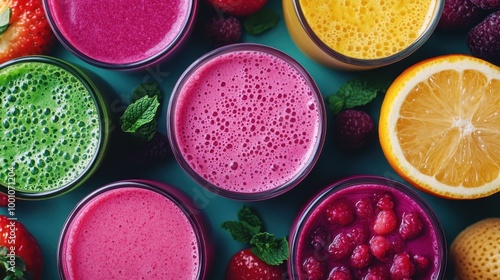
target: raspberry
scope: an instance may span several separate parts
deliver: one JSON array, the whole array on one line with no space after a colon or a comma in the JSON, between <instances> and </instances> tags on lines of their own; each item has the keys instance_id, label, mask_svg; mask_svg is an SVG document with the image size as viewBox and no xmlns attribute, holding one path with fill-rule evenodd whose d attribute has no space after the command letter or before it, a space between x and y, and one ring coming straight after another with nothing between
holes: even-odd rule
<instances>
[{"instance_id":1,"label":"raspberry","mask_svg":"<svg viewBox=\"0 0 500 280\"><path fill-rule=\"evenodd\" d=\"M390 269L391 279L394 280L403 280L408 279L413 276L414 276L416 272L414 264L412 262L408 253L401 253L395 255Z\"/></svg>"},{"instance_id":2,"label":"raspberry","mask_svg":"<svg viewBox=\"0 0 500 280\"><path fill-rule=\"evenodd\" d=\"M368 245L363 244L355 247L352 254L350 258L350 263L352 267L359 269L366 267L370 262L372 258L369 247Z\"/></svg>"},{"instance_id":3,"label":"raspberry","mask_svg":"<svg viewBox=\"0 0 500 280\"><path fill-rule=\"evenodd\" d=\"M418 255L414 255L413 257L413 261L415 265L418 274L419 273L424 273L428 270L430 266L430 262L429 259L424 256Z\"/></svg>"},{"instance_id":4,"label":"raspberry","mask_svg":"<svg viewBox=\"0 0 500 280\"><path fill-rule=\"evenodd\" d=\"M349 151L353 151L360 150L368 144L375 137L375 125L373 120L370 115L363 111L354 109L347 109L342 111L337 115L335 123L335 132L337 136L338 143L342 149L345 149Z\"/></svg>"},{"instance_id":5,"label":"raspberry","mask_svg":"<svg viewBox=\"0 0 500 280\"><path fill-rule=\"evenodd\" d=\"M460 30L465 29L470 27L478 20L481 15L481 9L475 5L473 3L471 0L445 0L442 14L438 23L437 27L441 30Z\"/></svg>"},{"instance_id":6,"label":"raspberry","mask_svg":"<svg viewBox=\"0 0 500 280\"><path fill-rule=\"evenodd\" d=\"M384 235L388 234L394 230L397 226L397 217L394 211L392 210L383 210L379 212L373 225L373 232L378 235Z\"/></svg>"},{"instance_id":7,"label":"raspberry","mask_svg":"<svg viewBox=\"0 0 500 280\"><path fill-rule=\"evenodd\" d=\"M364 244L367 242L370 236L370 232L368 228L362 225L360 225L351 229L347 234L347 235L353 246Z\"/></svg>"},{"instance_id":8,"label":"raspberry","mask_svg":"<svg viewBox=\"0 0 500 280\"><path fill-rule=\"evenodd\" d=\"M495 64L500 65L500 11L498 11L493 13L488 16L481 22L471 29L467 35L467 43L468 47L473 55L480 58L488 61Z\"/></svg>"},{"instance_id":9,"label":"raspberry","mask_svg":"<svg viewBox=\"0 0 500 280\"><path fill-rule=\"evenodd\" d=\"M373 203L371 199L367 197L362 198L356 202L355 206L356 210L356 213L360 219L368 219L374 217L375 213L375 211Z\"/></svg>"},{"instance_id":10,"label":"raspberry","mask_svg":"<svg viewBox=\"0 0 500 280\"><path fill-rule=\"evenodd\" d=\"M382 260L388 256L388 252L390 251L391 247L391 245L389 241L383 236L378 236L378 235L372 237L369 242L370 250L370 251L377 259Z\"/></svg>"},{"instance_id":11,"label":"raspberry","mask_svg":"<svg viewBox=\"0 0 500 280\"><path fill-rule=\"evenodd\" d=\"M470 0L473 4L482 9L487 10L499 10L500 8L500 0Z\"/></svg>"},{"instance_id":12,"label":"raspberry","mask_svg":"<svg viewBox=\"0 0 500 280\"><path fill-rule=\"evenodd\" d=\"M306 277L306 279L311 280L319 280L324 279L325 275L325 270L324 263L323 263L317 259L311 256L312 257L309 257L303 262L302 267L304 273Z\"/></svg>"},{"instance_id":13,"label":"raspberry","mask_svg":"<svg viewBox=\"0 0 500 280\"><path fill-rule=\"evenodd\" d=\"M140 145L130 154L126 160L128 166L133 167L142 167L153 164L166 159L171 155L171 151L169 142L167 137L163 134L159 132L156 132L152 139Z\"/></svg>"},{"instance_id":14,"label":"raspberry","mask_svg":"<svg viewBox=\"0 0 500 280\"><path fill-rule=\"evenodd\" d=\"M336 260L339 260L347 258L351 253L353 248L352 249L352 244L349 238L345 233L342 232L337 235L329 246L328 248L328 252L331 257Z\"/></svg>"},{"instance_id":15,"label":"raspberry","mask_svg":"<svg viewBox=\"0 0 500 280\"><path fill-rule=\"evenodd\" d=\"M319 228L315 230L311 236L311 241L310 243L315 250L316 251L322 251L331 241L331 237L330 233L326 230L322 228Z\"/></svg>"},{"instance_id":16,"label":"raspberry","mask_svg":"<svg viewBox=\"0 0 500 280\"><path fill-rule=\"evenodd\" d=\"M340 266L342 267L336 267L332 269L329 275L328 280L352 280L352 276L348 268L344 266Z\"/></svg>"},{"instance_id":17,"label":"raspberry","mask_svg":"<svg viewBox=\"0 0 500 280\"><path fill-rule=\"evenodd\" d=\"M355 216L355 212L354 207L350 201L346 200L336 200L326 211L327 219L330 223L337 224L344 226L349 224L353 222Z\"/></svg>"},{"instance_id":18,"label":"raspberry","mask_svg":"<svg viewBox=\"0 0 500 280\"><path fill-rule=\"evenodd\" d=\"M209 18L205 25L205 35L209 42L217 47L230 44L239 42L241 37L242 30L240 21L236 18L231 16L224 18L214 16Z\"/></svg>"},{"instance_id":19,"label":"raspberry","mask_svg":"<svg viewBox=\"0 0 500 280\"><path fill-rule=\"evenodd\" d=\"M367 273L363 280L386 280L390 278L389 274L389 270L384 266L380 265L376 265L369 268Z\"/></svg>"},{"instance_id":20,"label":"raspberry","mask_svg":"<svg viewBox=\"0 0 500 280\"><path fill-rule=\"evenodd\" d=\"M394 200L392 195L388 193L384 193L378 197L378 202L377 200L376 206L380 209L385 210L389 210L394 208Z\"/></svg>"},{"instance_id":21,"label":"raspberry","mask_svg":"<svg viewBox=\"0 0 500 280\"><path fill-rule=\"evenodd\" d=\"M424 227L424 225L422 221L417 213L405 213L407 212L403 213L401 223L399 229L399 233L403 240L413 239L417 237L422 231Z\"/></svg>"}]
</instances>

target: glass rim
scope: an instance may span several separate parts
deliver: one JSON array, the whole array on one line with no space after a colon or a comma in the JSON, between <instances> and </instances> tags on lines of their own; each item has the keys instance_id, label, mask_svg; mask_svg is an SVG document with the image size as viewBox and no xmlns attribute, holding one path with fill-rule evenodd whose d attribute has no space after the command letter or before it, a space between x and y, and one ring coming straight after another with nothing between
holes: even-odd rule
<instances>
[{"instance_id":1,"label":"glass rim","mask_svg":"<svg viewBox=\"0 0 500 280\"><path fill-rule=\"evenodd\" d=\"M102 186L88 194L76 204L67 217L62 227L58 242L56 259L59 275L61 279L66 279L63 261L63 255L66 250L66 237L74 219L86 206L101 195L113 190L122 189L141 189L151 191L161 195L166 199L175 204L182 212L187 219L195 234L199 253L197 279L207 273L209 269L208 264L209 263L208 256L209 251L206 247L208 243L207 236L209 234L203 231L204 226L200 217L195 213L194 206L190 205L184 193L179 190L175 190L173 186L162 183L149 180L124 180L111 183Z\"/></svg>"},{"instance_id":2,"label":"glass rim","mask_svg":"<svg viewBox=\"0 0 500 280\"><path fill-rule=\"evenodd\" d=\"M53 189L37 192L33 192L15 189L15 196L20 199L33 200L37 200L53 198L73 190L87 180L90 175L98 166L104 155L109 139L108 125L109 119L105 102L99 91L91 79L80 69L66 61L53 57L45 55L33 55L12 59L0 65L0 71L8 67L21 63L43 63L52 65L64 70L73 76L85 87L95 106L99 123L99 136L97 146L88 165L73 179L69 182ZM0 191L9 195L9 187L0 183Z\"/></svg>"},{"instance_id":3,"label":"glass rim","mask_svg":"<svg viewBox=\"0 0 500 280\"><path fill-rule=\"evenodd\" d=\"M152 55L148 55L146 58L136 61L125 63L119 63L107 62L93 57L82 52L78 47L73 45L66 37L60 29L54 18L51 7L51 3L55 0L42 0L42 2L48 22L52 29L55 36L64 47L80 59L94 66L104 69L113 70L132 71L141 69L164 59L174 52L179 45L184 41L191 32L194 27L195 18L197 13L198 1L194 0L188 0L188 12L179 32L170 43L166 45L160 50Z\"/></svg>"},{"instance_id":4,"label":"glass rim","mask_svg":"<svg viewBox=\"0 0 500 280\"><path fill-rule=\"evenodd\" d=\"M367 185L381 185L393 188L398 192L405 194L419 206L424 213L428 216L429 220L433 227L436 238L439 245L438 251L440 259L440 263L438 273L439 279L444 279L446 270L448 253L445 233L441 223L437 215L427 201L414 190L403 183L395 180L375 175L357 175L342 178L328 185L310 198L309 202L300 209L297 216L294 219L290 231L289 237L290 247L289 272L292 276L299 275L299 268L295 267L298 257L297 251L299 246L300 235L304 230L307 221L313 213L315 209L325 201L332 195L340 190L342 190L362 184Z\"/></svg>"},{"instance_id":5,"label":"glass rim","mask_svg":"<svg viewBox=\"0 0 500 280\"><path fill-rule=\"evenodd\" d=\"M294 10L298 20L304 31L314 44L316 46L323 52L337 60L344 63L355 66L359 66L376 67L388 65L399 61L409 56L422 46L430 37L436 28L437 26L444 7L444 0L435 0L437 4L431 19L428 25L420 35L420 36L413 41L409 46L402 50L389 56L372 59L366 59L351 57L343 54L333 49L327 45L318 37L309 24L302 10L300 3L301 0L284 0L287 1L293 1Z\"/></svg>"},{"instance_id":6,"label":"glass rim","mask_svg":"<svg viewBox=\"0 0 500 280\"><path fill-rule=\"evenodd\" d=\"M270 199L280 195L290 190L299 184L310 172L319 158L323 147L326 135L326 109L323 101L321 92L312 77L302 65L292 57L285 53L275 48L266 45L255 43L237 43L217 48L203 55L196 60L181 74L174 87L168 104L166 117L167 129L167 135L175 158L184 171L201 186L215 194L235 200L244 201L260 201ZM220 55L240 51L254 51L266 53L277 57L293 67L303 76L315 98L318 111L319 122L317 139L314 144L313 151L307 161L295 174L291 179L284 184L268 190L260 192L241 192L226 190L207 180L197 173L187 162L180 151L175 130L175 112L177 105L177 101L183 86L193 73L208 62Z\"/></svg>"}]
</instances>

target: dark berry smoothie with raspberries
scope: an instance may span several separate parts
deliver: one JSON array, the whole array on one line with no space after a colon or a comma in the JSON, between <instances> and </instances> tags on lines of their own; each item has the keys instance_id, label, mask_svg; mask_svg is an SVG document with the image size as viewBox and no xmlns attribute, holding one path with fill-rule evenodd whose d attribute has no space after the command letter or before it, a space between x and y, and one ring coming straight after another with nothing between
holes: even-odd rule
<instances>
[{"instance_id":1,"label":"dark berry smoothie with raspberries","mask_svg":"<svg viewBox=\"0 0 500 280\"><path fill-rule=\"evenodd\" d=\"M297 219L290 235L291 245L290 272L292 279L394 279L442 279L445 273L446 255L446 244L441 226L433 211L423 199L413 191L400 183L379 177L361 176L343 180L325 189L311 201Z\"/></svg>"}]
</instances>

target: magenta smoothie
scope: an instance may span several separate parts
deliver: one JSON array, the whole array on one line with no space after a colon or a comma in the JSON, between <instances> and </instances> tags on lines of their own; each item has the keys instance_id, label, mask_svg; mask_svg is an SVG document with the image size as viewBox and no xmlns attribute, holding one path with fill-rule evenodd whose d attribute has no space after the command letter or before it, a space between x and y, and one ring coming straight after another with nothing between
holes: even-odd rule
<instances>
[{"instance_id":1,"label":"magenta smoothie","mask_svg":"<svg viewBox=\"0 0 500 280\"><path fill-rule=\"evenodd\" d=\"M217 193L236 199L261 199L276 195L297 184L312 168L321 149L324 136L324 109L321 97L314 83L303 69L290 58L273 49L257 45L242 44L227 48L223 48L201 59L185 73L176 87L169 106L169 136L177 158L185 169L202 185Z\"/></svg>"},{"instance_id":2,"label":"magenta smoothie","mask_svg":"<svg viewBox=\"0 0 500 280\"><path fill-rule=\"evenodd\" d=\"M67 1L44 0L44 4L50 22L57 36L63 44L80 57L99 66L134 67L168 54L190 31L196 1L188 0L161 0L139 1L122 0L112 1L99 0Z\"/></svg>"},{"instance_id":3,"label":"magenta smoothie","mask_svg":"<svg viewBox=\"0 0 500 280\"><path fill-rule=\"evenodd\" d=\"M138 184L128 182L101 192L87 200L73 213L63 232L61 240L59 256L61 279L91 279L95 280L104 279L202 279L205 260L203 256L206 252L203 246L202 234L184 208L174 196L169 197L153 188Z\"/></svg>"},{"instance_id":4,"label":"magenta smoothie","mask_svg":"<svg viewBox=\"0 0 500 280\"><path fill-rule=\"evenodd\" d=\"M292 254L290 266L292 279L326 279L332 274L340 275L344 273L355 279L443 279L446 260L446 245L442 229L438 220L427 204L413 192L398 183L380 178L369 177L346 180L324 191L311 202L297 220L291 234Z\"/></svg>"}]
</instances>

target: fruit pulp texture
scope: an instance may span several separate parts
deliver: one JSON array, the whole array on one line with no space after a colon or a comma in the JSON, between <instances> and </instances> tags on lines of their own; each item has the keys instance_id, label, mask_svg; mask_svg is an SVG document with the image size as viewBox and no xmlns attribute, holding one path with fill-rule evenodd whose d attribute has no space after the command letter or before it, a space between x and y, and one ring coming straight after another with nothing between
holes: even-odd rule
<instances>
[{"instance_id":1,"label":"fruit pulp texture","mask_svg":"<svg viewBox=\"0 0 500 280\"><path fill-rule=\"evenodd\" d=\"M369 184L365 185L358 185L339 190L327 198L315 208L305 223L298 239L296 266L300 271L304 262L308 257L313 257L324 263L326 270L326 276L332 270L339 267L349 267L352 275L359 277L366 275L370 267L383 266L389 271L392 265L395 254L400 253L408 253L411 259L415 256L423 256L428 260L430 265L427 269L417 272L413 279L437 279L440 272L441 262L441 250L444 245L439 243L438 230L424 210L412 199L407 195L393 188L381 185ZM383 236L389 241L390 249L383 255L376 257L372 255L369 264L362 268L351 268L351 253L355 243L370 245L370 240L375 236ZM380 234L380 226L376 229L375 222L379 212L388 207L379 202L380 198L389 193L393 203L393 210L397 218L397 226L389 233ZM353 208L354 221L346 225L329 222L327 210L340 201L348 201ZM409 238L403 238L399 231L403 214L416 213L424 226L417 236ZM344 258L339 259L337 255L332 257L328 247L340 240L335 238L340 235L347 236L351 246ZM374 210L372 215L367 214L366 208ZM360 235L355 233L366 232ZM360 203L363 199L366 203ZM369 205L366 201L370 201Z\"/></svg>"},{"instance_id":2,"label":"fruit pulp texture","mask_svg":"<svg viewBox=\"0 0 500 280\"><path fill-rule=\"evenodd\" d=\"M312 30L321 41L333 50L347 57L362 59L378 59L388 57L402 51L414 43L425 31L431 22L438 5L437 0L423 0L407 1L393 0L377 1L373 0L353 1L324 0L319 2L314 0L299 0L298 2L303 13L306 21ZM288 29L301 28L301 26L296 26Z\"/></svg>"},{"instance_id":3,"label":"fruit pulp texture","mask_svg":"<svg viewBox=\"0 0 500 280\"><path fill-rule=\"evenodd\" d=\"M15 185L5 172L0 172L0 184L5 186L12 185L18 190L34 193L58 188L70 184L82 176L93 163L99 148L101 130L99 108L96 100L85 84L71 73L53 64L41 62L20 62L8 66L0 70L0 98L3 105L0 108L0 115L6 116L2 118L0 144L1 165L2 169L12 171L15 175Z\"/></svg>"},{"instance_id":4,"label":"fruit pulp texture","mask_svg":"<svg viewBox=\"0 0 500 280\"><path fill-rule=\"evenodd\" d=\"M195 70L188 78L180 91L175 112L175 132L180 152L191 168L200 176L212 184L224 190L243 193L254 193L272 190L287 183L306 167L320 140L320 110L318 100L309 83L297 69L286 61L273 55L258 51L237 51L224 54L211 59Z\"/></svg>"},{"instance_id":5,"label":"fruit pulp texture","mask_svg":"<svg viewBox=\"0 0 500 280\"><path fill-rule=\"evenodd\" d=\"M69 44L83 54L97 61L114 64L126 64L142 61L156 55L171 45L184 28L189 16L190 0L172 0L132 1L128 0L108 1L104 0L64 1L48 0L50 4L50 10L55 24Z\"/></svg>"},{"instance_id":6,"label":"fruit pulp texture","mask_svg":"<svg viewBox=\"0 0 500 280\"><path fill-rule=\"evenodd\" d=\"M186 215L177 204L168 198L154 191L135 187L123 187L104 192L93 198L75 215L68 228L65 236L62 257L62 263L65 268L66 279L134 279L197 279L200 264L198 243L195 230Z\"/></svg>"}]
</instances>

